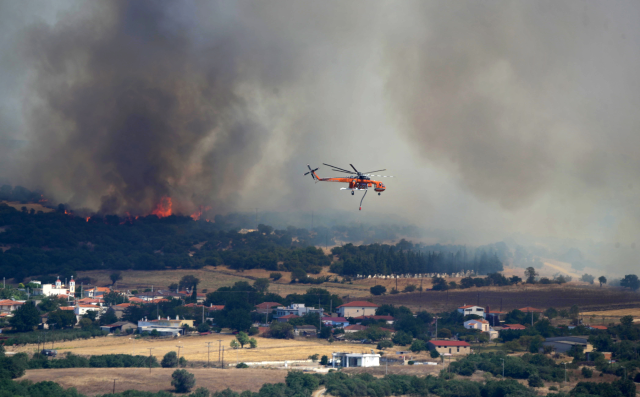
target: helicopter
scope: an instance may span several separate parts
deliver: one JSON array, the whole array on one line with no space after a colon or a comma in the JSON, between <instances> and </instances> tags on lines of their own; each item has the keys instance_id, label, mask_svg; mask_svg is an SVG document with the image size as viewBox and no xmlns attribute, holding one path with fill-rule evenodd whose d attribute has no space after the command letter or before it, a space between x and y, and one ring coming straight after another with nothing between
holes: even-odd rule
<instances>
[{"instance_id":1,"label":"helicopter","mask_svg":"<svg viewBox=\"0 0 640 397\"><path fill-rule=\"evenodd\" d=\"M361 211L362 207L362 203L367 193L369 188L373 188L379 195L387 189L382 182L370 179L373 177L384 177L393 178L393 176L378 175L374 175L371 173L386 171L386 169L366 172L359 172L351 163L350 165L355 172L338 167L323 163L323 165L330 167L331 171L345 173L350 175L346 177L321 178L315 173L319 168L312 169L309 164L307 164L309 171L304 174L305 176L310 174L315 182L333 182L348 183L349 186L340 189L350 191L353 196L356 190L364 190L365 192L361 199L359 210Z\"/></svg>"}]
</instances>

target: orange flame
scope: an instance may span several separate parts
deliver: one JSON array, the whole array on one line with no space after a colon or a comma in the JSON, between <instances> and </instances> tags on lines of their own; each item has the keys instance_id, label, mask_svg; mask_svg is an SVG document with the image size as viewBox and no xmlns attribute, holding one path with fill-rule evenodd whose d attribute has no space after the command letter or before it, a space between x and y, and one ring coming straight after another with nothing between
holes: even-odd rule
<instances>
[{"instance_id":1,"label":"orange flame","mask_svg":"<svg viewBox=\"0 0 640 397\"><path fill-rule=\"evenodd\" d=\"M196 221L200 219L204 211L205 212L211 210L212 207L208 206L205 207L201 206L200 206L198 211L197 211L189 216Z\"/></svg>"},{"instance_id":2,"label":"orange flame","mask_svg":"<svg viewBox=\"0 0 640 397\"><path fill-rule=\"evenodd\" d=\"M86 217L86 222L89 222L90 218L91 217Z\"/></svg>"},{"instance_id":3,"label":"orange flame","mask_svg":"<svg viewBox=\"0 0 640 397\"><path fill-rule=\"evenodd\" d=\"M172 199L169 197L162 197L160 202L156 207L151 213L159 217L160 218L167 217L171 215L172 215Z\"/></svg>"}]
</instances>

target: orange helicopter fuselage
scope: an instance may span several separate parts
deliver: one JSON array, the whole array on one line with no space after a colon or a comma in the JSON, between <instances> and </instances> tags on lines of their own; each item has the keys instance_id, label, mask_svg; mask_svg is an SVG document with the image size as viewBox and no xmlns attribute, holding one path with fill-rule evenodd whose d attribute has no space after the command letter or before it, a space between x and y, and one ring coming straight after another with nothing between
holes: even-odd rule
<instances>
[{"instance_id":1,"label":"orange helicopter fuselage","mask_svg":"<svg viewBox=\"0 0 640 397\"><path fill-rule=\"evenodd\" d=\"M331 182L346 183L349 185L348 189L357 190L365 190L369 188L373 188L376 192L380 193L386 190L385 186L382 182L369 179L353 177L347 178L320 178L314 171L313 173L317 181L327 182Z\"/></svg>"}]
</instances>

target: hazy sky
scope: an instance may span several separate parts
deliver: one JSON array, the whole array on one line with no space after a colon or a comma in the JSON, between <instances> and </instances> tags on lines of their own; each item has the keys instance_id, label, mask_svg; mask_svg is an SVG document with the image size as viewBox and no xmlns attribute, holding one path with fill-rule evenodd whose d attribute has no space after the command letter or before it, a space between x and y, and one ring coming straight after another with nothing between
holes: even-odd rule
<instances>
[{"instance_id":1,"label":"hazy sky","mask_svg":"<svg viewBox=\"0 0 640 397\"><path fill-rule=\"evenodd\" d=\"M200 205L210 205L217 211L264 209L283 211L342 209L357 211L361 193L353 197L337 184L315 183L302 177L307 163L320 167L320 176L333 176L321 162L347 167L350 162L362 170L388 169L387 193L366 196L361 219L378 212L398 214L421 226L473 230L481 240L516 232L541 236L586 239L629 246L637 240L640 222L637 204L640 193L640 3L635 1L437 2L332 1L154 2L58 2L1 0L0 5L0 133L0 178L11 183L44 190L59 201L96 210L148 212L162 196L170 195L185 214ZM26 142L25 147L9 149L11 138Z\"/></svg>"}]
</instances>

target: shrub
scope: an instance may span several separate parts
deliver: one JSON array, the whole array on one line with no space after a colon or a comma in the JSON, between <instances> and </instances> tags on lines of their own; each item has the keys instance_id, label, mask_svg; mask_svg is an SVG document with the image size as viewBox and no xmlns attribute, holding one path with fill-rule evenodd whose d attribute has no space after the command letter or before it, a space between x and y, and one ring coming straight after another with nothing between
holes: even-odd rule
<instances>
[{"instance_id":1,"label":"shrub","mask_svg":"<svg viewBox=\"0 0 640 397\"><path fill-rule=\"evenodd\" d=\"M314 362L318 361L319 357L319 354L314 354L308 357L310 359Z\"/></svg>"},{"instance_id":2,"label":"shrub","mask_svg":"<svg viewBox=\"0 0 640 397\"><path fill-rule=\"evenodd\" d=\"M161 362L161 366L164 368L174 368L178 366L178 359L177 355L175 351L171 351L167 353L166 353Z\"/></svg>"},{"instance_id":3,"label":"shrub","mask_svg":"<svg viewBox=\"0 0 640 397\"><path fill-rule=\"evenodd\" d=\"M250 338L249 341L250 348L257 348L257 340L254 338Z\"/></svg>"},{"instance_id":4,"label":"shrub","mask_svg":"<svg viewBox=\"0 0 640 397\"><path fill-rule=\"evenodd\" d=\"M417 288L417 286L413 284L409 284L404 288L404 292L414 292Z\"/></svg>"},{"instance_id":5,"label":"shrub","mask_svg":"<svg viewBox=\"0 0 640 397\"><path fill-rule=\"evenodd\" d=\"M426 344L421 340L417 339L415 340L414 340L410 348L410 350L417 353L424 350L427 350Z\"/></svg>"},{"instance_id":6,"label":"shrub","mask_svg":"<svg viewBox=\"0 0 640 397\"><path fill-rule=\"evenodd\" d=\"M583 367L581 371L584 378L592 378L593 376L593 370L587 367Z\"/></svg>"},{"instance_id":7,"label":"shrub","mask_svg":"<svg viewBox=\"0 0 640 397\"><path fill-rule=\"evenodd\" d=\"M386 293L386 287L379 285L377 285L370 288L370 293L373 295L382 295Z\"/></svg>"},{"instance_id":8,"label":"shrub","mask_svg":"<svg viewBox=\"0 0 640 397\"><path fill-rule=\"evenodd\" d=\"M408 365L414 365L414 361L408 361Z\"/></svg>"},{"instance_id":9,"label":"shrub","mask_svg":"<svg viewBox=\"0 0 640 397\"><path fill-rule=\"evenodd\" d=\"M536 375L531 375L528 379L528 385L531 387L544 387L544 384L540 376Z\"/></svg>"},{"instance_id":10,"label":"shrub","mask_svg":"<svg viewBox=\"0 0 640 397\"><path fill-rule=\"evenodd\" d=\"M248 368L250 367L246 364L242 362L242 363L237 364L236 367L236 368L240 368L240 369L244 368Z\"/></svg>"},{"instance_id":11,"label":"shrub","mask_svg":"<svg viewBox=\"0 0 640 397\"><path fill-rule=\"evenodd\" d=\"M324 355L323 355L320 360L320 364L325 366L328 365L329 359L328 361L328 356Z\"/></svg>"},{"instance_id":12,"label":"shrub","mask_svg":"<svg viewBox=\"0 0 640 397\"><path fill-rule=\"evenodd\" d=\"M432 350L430 350L430 356L433 358L438 358L440 355L438 351L434 349Z\"/></svg>"},{"instance_id":13,"label":"shrub","mask_svg":"<svg viewBox=\"0 0 640 397\"><path fill-rule=\"evenodd\" d=\"M175 388L176 392L181 393L189 392L195 385L196 381L194 375L183 369L179 369L173 372L172 377L171 385Z\"/></svg>"},{"instance_id":14,"label":"shrub","mask_svg":"<svg viewBox=\"0 0 640 397\"><path fill-rule=\"evenodd\" d=\"M383 340L378 343L377 348L379 350L386 348L389 348L393 347L393 342L389 340Z\"/></svg>"},{"instance_id":15,"label":"shrub","mask_svg":"<svg viewBox=\"0 0 640 397\"><path fill-rule=\"evenodd\" d=\"M397 345L406 345L411 344L413 339L411 335L407 333L402 331L398 331L394 336L392 341Z\"/></svg>"}]
</instances>

